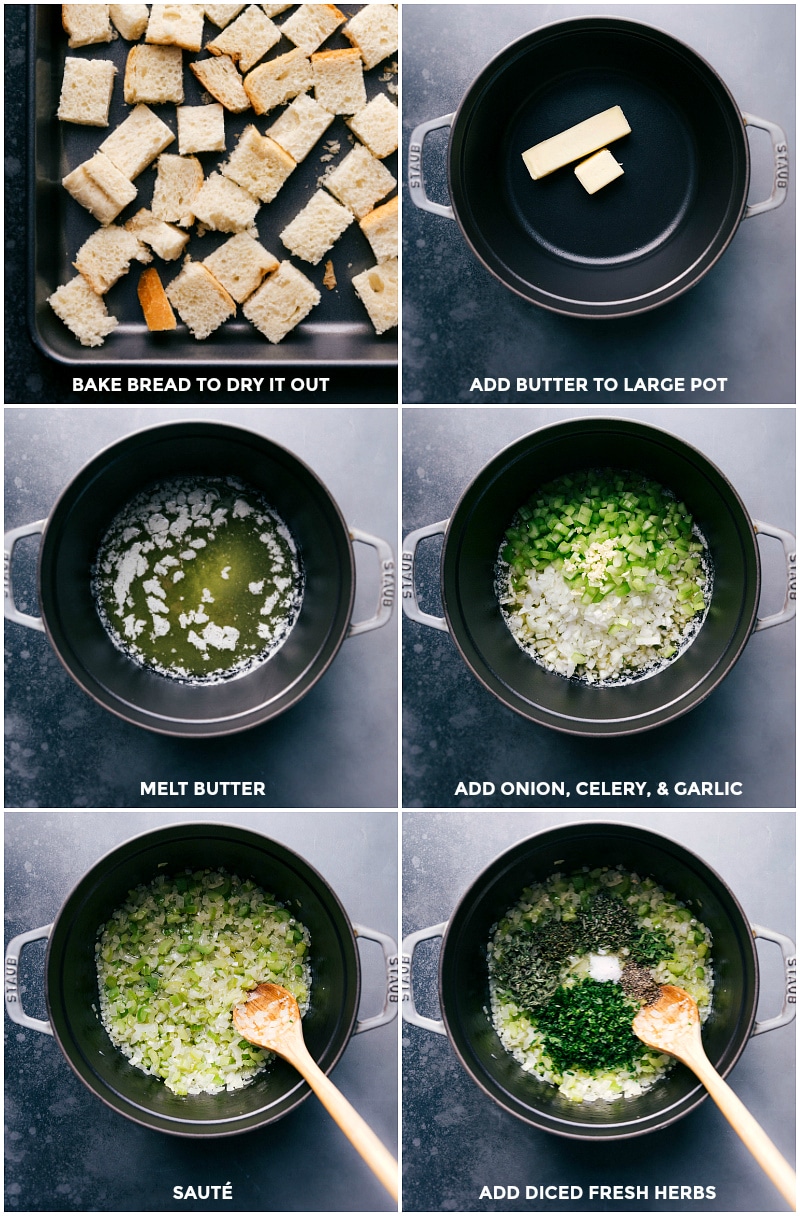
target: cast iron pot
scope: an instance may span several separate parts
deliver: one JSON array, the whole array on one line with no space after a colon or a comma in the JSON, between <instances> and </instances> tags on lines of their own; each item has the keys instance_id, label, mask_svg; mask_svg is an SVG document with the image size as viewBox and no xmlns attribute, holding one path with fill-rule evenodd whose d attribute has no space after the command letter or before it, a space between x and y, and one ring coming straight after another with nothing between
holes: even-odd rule
<instances>
[{"instance_id":1,"label":"cast iron pot","mask_svg":"<svg viewBox=\"0 0 800 1216\"><path fill-rule=\"evenodd\" d=\"M722 473L705 456L679 438L642 423L605 417L565 421L533 432L504 449L485 466L462 495L451 518L409 533L403 544L403 609L413 620L450 633L464 661L479 681L505 704L529 720L571 734L587 736L623 736L656 727L687 712L708 696L734 665L751 633L794 617L795 538L789 533L750 518L741 499ZM545 670L517 645L501 613L494 590L494 569L503 536L515 512L539 486L562 474L599 466L636 471L656 480L685 502L709 545L714 568L712 600L705 620L692 643L669 665L649 677L621 686L594 687ZM782 541L787 561L787 589L783 610L767 617L757 617L761 583L757 531ZM416 549L422 539L444 533L441 563L441 595L446 617L440 619L421 610L417 598L414 569Z\"/></svg>"},{"instance_id":2,"label":"cast iron pot","mask_svg":"<svg viewBox=\"0 0 800 1216\"><path fill-rule=\"evenodd\" d=\"M129 436L99 453L68 483L48 518L13 530L5 536L6 583L5 614L10 620L44 632L69 674L98 703L133 724L164 734L200 737L234 733L269 720L298 702L325 672L345 638L386 624L393 610L394 563L390 544L346 524L337 505L315 473L290 451L255 433L223 424L193 421L154 426ZM90 574L102 537L116 514L142 489L162 479L201 475L234 475L261 492L287 524L297 544L306 576L301 612L285 643L269 659L245 675L212 685L183 684L138 665L114 646L100 619L91 593ZM39 618L17 611L9 574L14 546L23 535L42 533L38 564ZM351 622L355 592L355 565L352 542L358 540L375 548L381 568L381 591L377 612L371 619Z\"/></svg>"},{"instance_id":3,"label":"cast iron pot","mask_svg":"<svg viewBox=\"0 0 800 1216\"><path fill-rule=\"evenodd\" d=\"M488 1017L489 993L486 954L491 928L519 898L526 885L585 866L619 866L651 877L685 903L712 932L715 981L713 1008L703 1031L704 1046L712 1063L723 1076L735 1066L750 1036L787 1024L794 1018L794 1006L788 1001L790 969L794 967L794 945L788 937L748 922L738 901L724 881L697 856L675 842L642 828L610 823L586 823L548 830L520 842L499 856L474 880L448 921L411 934L403 941L403 967L406 978L403 1019L421 1028L447 1035L463 1067L480 1088L510 1113L537 1128L579 1140L615 1140L639 1135L667 1126L699 1106L707 1092L688 1069L679 1064L647 1092L632 1099L575 1104L560 1095L556 1088L525 1072L502 1045ZM759 967L754 938L762 937L781 946L787 983L781 1014L765 1021L755 1022L759 988ZM438 989L442 1021L418 1014L414 1000L412 972L414 950L424 940L441 937Z\"/></svg>"},{"instance_id":4,"label":"cast iron pot","mask_svg":"<svg viewBox=\"0 0 800 1216\"><path fill-rule=\"evenodd\" d=\"M5 1003L10 1018L20 1025L54 1035L69 1064L89 1089L115 1111L148 1128L187 1137L223 1136L248 1131L280 1119L308 1096L310 1089L293 1068L279 1058L243 1090L178 1097L159 1080L136 1069L111 1042L97 1014L98 999L94 949L98 931L135 885L152 881L159 874L184 872L186 868L222 867L244 879L249 877L287 906L309 930L312 944L312 986L310 1007L303 1021L304 1035L311 1054L326 1074L336 1065L352 1034L390 1022L396 1015L396 1005L389 1000L389 985L381 1014L357 1021L361 982L356 936L378 942L383 950L388 973L397 948L391 937L350 922L341 902L322 876L297 854L282 845L249 830L206 822L167 826L134 838L107 854L88 871L68 897L53 924L18 935L7 945L5 964ZM19 957L26 944L46 937L45 987L48 1021L26 1016L21 1005L17 976Z\"/></svg>"},{"instance_id":5,"label":"cast iron pot","mask_svg":"<svg viewBox=\"0 0 800 1216\"><path fill-rule=\"evenodd\" d=\"M775 124L741 112L720 76L694 50L663 31L619 17L594 16L570 19L542 27L513 42L490 61L469 88L456 112L418 125L410 138L408 179L410 198L418 207L456 220L471 252L505 286L532 303L565 315L602 318L623 317L658 307L692 287L710 270L729 244L741 220L779 206L786 197L788 166L786 134ZM624 165L624 176L591 197L577 182L570 166L534 183L521 159L526 148L614 105L622 105L632 133L610 147ZM425 191L422 145L430 131L451 127L447 157L449 207L429 201ZM773 190L766 202L747 205L751 166L746 126L769 132L775 161Z\"/></svg>"}]
</instances>

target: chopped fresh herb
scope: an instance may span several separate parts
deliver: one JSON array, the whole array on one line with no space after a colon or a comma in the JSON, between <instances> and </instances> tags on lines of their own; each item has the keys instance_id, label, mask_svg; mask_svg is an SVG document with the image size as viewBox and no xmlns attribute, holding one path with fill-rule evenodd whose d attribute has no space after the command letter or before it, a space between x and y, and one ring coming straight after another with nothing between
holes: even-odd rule
<instances>
[{"instance_id":1,"label":"chopped fresh herb","mask_svg":"<svg viewBox=\"0 0 800 1216\"><path fill-rule=\"evenodd\" d=\"M629 999L618 985L596 981L588 978L569 988L559 987L550 1000L537 1014L537 1028L545 1035L545 1049L556 1067L562 1071L572 1068L613 1069L632 1066L646 1049L633 1033L631 1025L640 1004Z\"/></svg>"},{"instance_id":2,"label":"chopped fresh herb","mask_svg":"<svg viewBox=\"0 0 800 1216\"><path fill-rule=\"evenodd\" d=\"M671 956L674 951L666 936L662 931L642 929L635 935L630 946L631 957L635 962L648 966L654 966Z\"/></svg>"}]
</instances>

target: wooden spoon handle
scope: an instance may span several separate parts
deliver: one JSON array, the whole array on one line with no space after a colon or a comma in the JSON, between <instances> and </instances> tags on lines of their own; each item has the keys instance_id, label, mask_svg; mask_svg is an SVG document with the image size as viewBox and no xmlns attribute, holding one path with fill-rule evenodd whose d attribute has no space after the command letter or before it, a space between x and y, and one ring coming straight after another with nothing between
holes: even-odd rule
<instances>
[{"instance_id":1,"label":"wooden spoon handle","mask_svg":"<svg viewBox=\"0 0 800 1216\"><path fill-rule=\"evenodd\" d=\"M301 1073L321 1102L357 1151L396 1202L398 1197L398 1164L375 1133L328 1077L319 1067L305 1048L302 1054L294 1050L290 1060Z\"/></svg>"},{"instance_id":2,"label":"wooden spoon handle","mask_svg":"<svg viewBox=\"0 0 800 1216\"><path fill-rule=\"evenodd\" d=\"M727 1083L714 1068L704 1053L692 1053L691 1057L687 1056L682 1057L702 1082L715 1103L761 1167L777 1188L792 1210L796 1210L796 1176L792 1168L767 1135L761 1126Z\"/></svg>"}]
</instances>

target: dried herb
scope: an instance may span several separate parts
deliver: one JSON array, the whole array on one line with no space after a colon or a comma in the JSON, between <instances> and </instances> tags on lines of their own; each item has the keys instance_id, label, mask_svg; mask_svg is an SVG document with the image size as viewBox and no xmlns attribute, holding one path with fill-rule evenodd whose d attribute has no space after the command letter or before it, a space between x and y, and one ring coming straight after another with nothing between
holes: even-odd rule
<instances>
[{"instance_id":1,"label":"dried herb","mask_svg":"<svg viewBox=\"0 0 800 1216\"><path fill-rule=\"evenodd\" d=\"M619 897L601 890L583 913L583 936L586 950L596 950L602 948L613 951L619 950L629 944L635 933L635 924L630 908Z\"/></svg>"},{"instance_id":2,"label":"dried herb","mask_svg":"<svg viewBox=\"0 0 800 1216\"><path fill-rule=\"evenodd\" d=\"M569 988L559 987L546 1006L537 1012L536 1025L545 1037L545 1048L555 1067L562 1072L571 1068L600 1069L630 1068L646 1049L633 1033L631 1026L639 1005L628 998L618 985L600 982L588 978Z\"/></svg>"}]
</instances>

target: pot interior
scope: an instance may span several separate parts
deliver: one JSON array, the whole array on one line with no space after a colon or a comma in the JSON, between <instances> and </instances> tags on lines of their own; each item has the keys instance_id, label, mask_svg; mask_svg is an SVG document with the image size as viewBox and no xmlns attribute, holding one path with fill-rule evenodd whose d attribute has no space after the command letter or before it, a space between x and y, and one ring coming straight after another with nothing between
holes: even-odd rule
<instances>
[{"instance_id":1,"label":"pot interior","mask_svg":"<svg viewBox=\"0 0 800 1216\"><path fill-rule=\"evenodd\" d=\"M654 727L692 708L711 691L732 666L753 629L761 580L758 551L750 520L733 487L703 455L679 439L643 424L611 419L583 419L544 428L507 448L486 466L463 495L450 522L442 555L443 601L454 640L471 670L503 702L530 719L570 733L586 735L623 735ZM560 475L586 469L607 467L633 471L654 479L686 503L709 546L714 569L712 599L705 620L691 644L670 664L651 676L623 686L594 687L547 671L521 650L504 621L494 590L494 568L504 534L516 511L538 487Z\"/></svg>"},{"instance_id":2,"label":"pot interior","mask_svg":"<svg viewBox=\"0 0 800 1216\"><path fill-rule=\"evenodd\" d=\"M572 1103L554 1088L525 1072L503 1047L486 1013L489 997L486 951L492 927L517 901L526 886L558 872L568 873L583 866L620 865L643 876L650 876L684 902L712 930L715 983L713 1006L703 1032L704 1045L712 1063L724 1076L740 1056L752 1028L758 997L757 959L751 933L740 906L723 881L698 858L679 845L642 829L612 824L579 824L542 833L520 843L496 859L464 895L449 925L440 958L440 1000L448 1033L464 1067L481 1088L512 1114L544 1130L581 1139L608 1139L635 1136L662 1126L687 1113L702 1100L706 1092L689 1070L679 1063L646 1094L613 1102Z\"/></svg>"},{"instance_id":3,"label":"pot interior","mask_svg":"<svg viewBox=\"0 0 800 1216\"><path fill-rule=\"evenodd\" d=\"M39 568L40 604L51 641L71 676L102 705L138 725L166 733L198 736L233 732L272 718L299 699L327 668L343 640L351 617L356 570L347 528L333 499L314 473L290 452L255 434L219 424L177 423L138 432L100 454L71 482L54 509L43 537ZM286 523L297 545L305 575L305 589L299 617L283 645L263 663L245 674L211 685L183 684L139 665L114 646L99 617L91 590L91 572L101 539L117 513L141 490L159 481L194 475L232 475L259 491Z\"/></svg>"},{"instance_id":4,"label":"pot interior","mask_svg":"<svg viewBox=\"0 0 800 1216\"><path fill-rule=\"evenodd\" d=\"M177 1097L159 1080L136 1069L112 1043L98 1016L98 993L94 946L100 928L136 885L150 882L159 874L181 874L188 868L223 868L243 879L250 878L288 907L310 929L312 982L309 1010L303 1020L304 1035L311 1054L325 1072L339 1059L355 1025L360 993L360 967L353 932L340 902L321 876L300 857L282 845L243 829L209 824L186 824L165 828L131 840L102 859L85 875L61 909L47 951L47 1003L52 1027L69 1062L89 1088L119 1112L157 1130L192 1136L232 1134L274 1121L296 1106L311 1091L295 1070L277 1058L243 1090Z\"/></svg>"},{"instance_id":5,"label":"pot interior","mask_svg":"<svg viewBox=\"0 0 800 1216\"><path fill-rule=\"evenodd\" d=\"M648 26L616 18L584 17L550 25L517 41L495 58L471 86L454 124L449 163L451 197L462 229L478 258L509 287L536 303L575 315L615 316L653 307L695 283L726 247L741 217L749 182L749 155L742 121L726 86L704 60L672 37ZM622 165L625 174L592 196L577 182L571 165L533 182L521 158L525 149L617 104L621 106L632 133L611 145L611 152Z\"/></svg>"}]
</instances>

